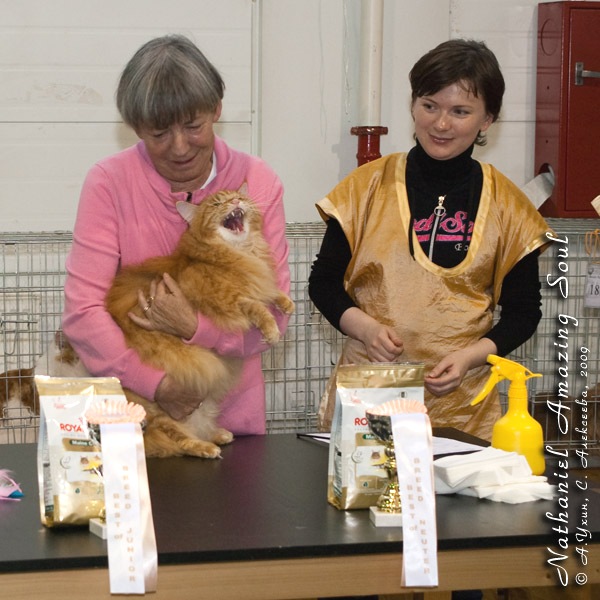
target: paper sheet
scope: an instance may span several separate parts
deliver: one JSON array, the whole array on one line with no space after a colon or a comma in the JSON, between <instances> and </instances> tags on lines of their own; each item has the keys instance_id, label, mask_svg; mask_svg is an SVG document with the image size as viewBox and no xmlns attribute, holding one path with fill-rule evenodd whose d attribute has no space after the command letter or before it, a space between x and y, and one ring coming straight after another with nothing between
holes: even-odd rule
<instances>
[{"instance_id":1,"label":"paper sheet","mask_svg":"<svg viewBox=\"0 0 600 600\"><path fill-rule=\"evenodd\" d=\"M433 436L433 452L434 456L463 453L483 450L484 447L447 438ZM315 433L298 433L297 437L316 441L325 444L329 444L330 440L330 433L313 432Z\"/></svg>"},{"instance_id":2,"label":"paper sheet","mask_svg":"<svg viewBox=\"0 0 600 600\"><path fill-rule=\"evenodd\" d=\"M525 193L537 209L552 195L553 190L555 183L555 179L552 172L545 172L538 175L521 187L521 191Z\"/></svg>"},{"instance_id":3,"label":"paper sheet","mask_svg":"<svg viewBox=\"0 0 600 600\"><path fill-rule=\"evenodd\" d=\"M463 453L483 450L484 447L452 439L433 436L433 452L434 456Z\"/></svg>"}]
</instances>

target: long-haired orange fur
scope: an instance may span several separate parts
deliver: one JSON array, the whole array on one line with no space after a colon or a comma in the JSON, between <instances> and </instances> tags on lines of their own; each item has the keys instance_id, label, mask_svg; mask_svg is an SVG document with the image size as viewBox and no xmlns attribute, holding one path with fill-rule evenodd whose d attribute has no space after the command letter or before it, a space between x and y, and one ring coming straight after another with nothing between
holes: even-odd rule
<instances>
[{"instance_id":1,"label":"long-haired orange fur","mask_svg":"<svg viewBox=\"0 0 600 600\"><path fill-rule=\"evenodd\" d=\"M192 306L224 330L247 330L254 325L260 329L266 341L272 344L279 340L280 333L270 308L274 306L286 314L292 314L294 306L290 298L278 289L271 251L262 234L262 216L255 204L247 197L245 186L237 191L222 191L206 198L198 207L183 202L177 207L190 224L172 255L149 259L141 264L125 267L118 273L106 298L106 307L124 333L127 344L139 354L143 362L163 370L187 389L197 394L204 402L184 421L174 421L153 402L148 402L129 390L125 390L128 399L143 404L149 416L144 437L147 456L172 456L185 454L213 458L220 456L220 445L231 442L233 434L216 426L220 401L236 383L242 364L240 359L221 356L211 350L184 343L179 337L140 328L128 316L129 312L143 314L137 303L139 289L148 294L151 282L168 273L175 279Z\"/></svg>"}]
</instances>

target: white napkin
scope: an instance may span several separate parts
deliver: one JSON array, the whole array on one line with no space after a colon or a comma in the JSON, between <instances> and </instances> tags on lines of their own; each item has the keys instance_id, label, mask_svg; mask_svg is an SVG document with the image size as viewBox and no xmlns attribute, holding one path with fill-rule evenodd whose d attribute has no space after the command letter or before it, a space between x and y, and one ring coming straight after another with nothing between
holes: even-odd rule
<instances>
[{"instance_id":1,"label":"white napkin","mask_svg":"<svg viewBox=\"0 0 600 600\"><path fill-rule=\"evenodd\" d=\"M512 504L544 499L551 499L554 495L554 487L548 483L546 477L533 475L525 457L516 453L490 447L465 455L446 456L434 461L434 481L436 494L458 493Z\"/></svg>"}]
</instances>

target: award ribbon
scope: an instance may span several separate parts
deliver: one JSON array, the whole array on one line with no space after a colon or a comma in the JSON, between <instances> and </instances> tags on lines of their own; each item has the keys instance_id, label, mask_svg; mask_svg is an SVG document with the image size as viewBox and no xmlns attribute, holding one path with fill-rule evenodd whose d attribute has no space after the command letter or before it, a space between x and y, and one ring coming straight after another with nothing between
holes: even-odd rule
<instances>
[{"instance_id":1,"label":"award ribbon","mask_svg":"<svg viewBox=\"0 0 600 600\"><path fill-rule=\"evenodd\" d=\"M157 581L157 552L151 508L141 423L145 416L145 411L140 405L129 403L124 398L117 400L106 400L93 404L86 414L87 422L100 426L101 446L102 450L110 589L112 594L140 594L156 591Z\"/></svg>"},{"instance_id":2,"label":"award ribbon","mask_svg":"<svg viewBox=\"0 0 600 600\"><path fill-rule=\"evenodd\" d=\"M422 412L402 412L391 415L398 481L402 506L403 550L402 585L408 587L434 587L438 585L436 509L433 470L433 450L431 424L428 415Z\"/></svg>"}]
</instances>

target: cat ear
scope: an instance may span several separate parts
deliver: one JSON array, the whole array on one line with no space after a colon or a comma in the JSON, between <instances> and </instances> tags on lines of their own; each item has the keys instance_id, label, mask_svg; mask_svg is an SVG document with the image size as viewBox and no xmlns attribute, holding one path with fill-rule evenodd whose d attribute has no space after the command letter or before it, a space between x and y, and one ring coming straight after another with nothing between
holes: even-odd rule
<instances>
[{"instance_id":1,"label":"cat ear","mask_svg":"<svg viewBox=\"0 0 600 600\"><path fill-rule=\"evenodd\" d=\"M248 194L248 185L246 181L244 181L238 190L238 192L239 194L247 196Z\"/></svg>"},{"instance_id":2,"label":"cat ear","mask_svg":"<svg viewBox=\"0 0 600 600\"><path fill-rule=\"evenodd\" d=\"M178 201L176 204L176 208L180 215L190 224L197 211L198 207L188 202Z\"/></svg>"}]
</instances>

